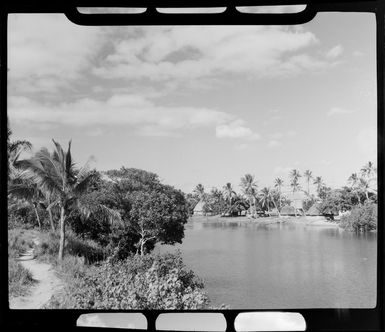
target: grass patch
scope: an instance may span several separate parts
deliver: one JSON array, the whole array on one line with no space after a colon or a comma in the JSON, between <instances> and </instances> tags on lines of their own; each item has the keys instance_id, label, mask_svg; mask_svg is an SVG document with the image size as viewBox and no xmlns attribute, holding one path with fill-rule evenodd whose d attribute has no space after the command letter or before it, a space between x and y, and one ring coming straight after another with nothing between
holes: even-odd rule
<instances>
[{"instance_id":1,"label":"grass patch","mask_svg":"<svg viewBox=\"0 0 385 332\"><path fill-rule=\"evenodd\" d=\"M8 265L8 277L9 296L12 297L22 296L28 293L29 288L32 286L35 281L32 276L32 274L29 270L25 268L18 262L14 258L9 258Z\"/></svg>"},{"instance_id":2,"label":"grass patch","mask_svg":"<svg viewBox=\"0 0 385 332\"><path fill-rule=\"evenodd\" d=\"M86 265L84 257L68 255L64 257L62 262L55 262L55 268L60 278L64 281L65 285L60 291L56 292L45 306L44 309L72 309L76 307L78 301L70 294L78 294L83 286L83 281L86 277L94 274L97 269L97 265Z\"/></svg>"},{"instance_id":3,"label":"grass patch","mask_svg":"<svg viewBox=\"0 0 385 332\"><path fill-rule=\"evenodd\" d=\"M82 257L87 265L106 259L106 250L92 240L84 240L77 237L71 230L66 233L66 240L64 254L68 256ZM40 243L36 249L36 253L40 260L46 261L55 264L58 257L60 236L58 232L51 232L47 233L42 233L40 237Z\"/></svg>"},{"instance_id":4,"label":"grass patch","mask_svg":"<svg viewBox=\"0 0 385 332\"><path fill-rule=\"evenodd\" d=\"M17 258L19 254L24 252L34 247L34 238L36 238L38 233L36 231L18 228L8 230L8 247L9 257Z\"/></svg>"}]
</instances>

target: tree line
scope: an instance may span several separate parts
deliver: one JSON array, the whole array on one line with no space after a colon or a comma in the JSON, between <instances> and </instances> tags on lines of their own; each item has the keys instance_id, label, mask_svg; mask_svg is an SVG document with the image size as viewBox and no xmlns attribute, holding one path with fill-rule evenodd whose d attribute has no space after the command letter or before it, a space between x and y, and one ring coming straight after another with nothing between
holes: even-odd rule
<instances>
[{"instance_id":1,"label":"tree line","mask_svg":"<svg viewBox=\"0 0 385 332\"><path fill-rule=\"evenodd\" d=\"M310 207L316 204L321 213L328 214L338 211L349 211L355 206L363 204L366 202L377 202L377 189L374 189L377 177L377 170L373 162L370 161L363 166L359 172L351 174L347 180L347 185L336 189L327 186L322 176L314 176L312 170L306 170L302 173L297 169L292 169L289 174L289 184L290 192L294 195L300 191L304 197L302 201L302 210L306 213ZM277 212L279 217L283 207L291 204L290 197L281 191L286 182L280 177L275 178L273 185L259 188L258 183L255 176L251 174L245 174L240 180L239 185L241 189L240 193L235 192L232 183L226 183L221 190L215 187L207 192L202 184L198 184L186 197L189 203L189 210L192 214L194 208L199 201L203 202L203 212L213 214L221 214L234 211L240 202L252 216L256 215L257 211L269 211L273 209ZM315 185L315 192L311 191L310 184ZM301 184L301 177L303 180Z\"/></svg>"}]
</instances>

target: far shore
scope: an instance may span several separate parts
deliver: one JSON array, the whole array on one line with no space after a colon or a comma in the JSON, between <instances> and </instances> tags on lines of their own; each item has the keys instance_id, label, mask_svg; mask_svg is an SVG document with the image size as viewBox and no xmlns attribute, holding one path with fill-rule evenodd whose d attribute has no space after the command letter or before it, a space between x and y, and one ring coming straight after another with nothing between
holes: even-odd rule
<instances>
[{"instance_id":1,"label":"far shore","mask_svg":"<svg viewBox=\"0 0 385 332\"><path fill-rule=\"evenodd\" d=\"M331 221L327 220L325 216L297 216L299 217L291 216L271 217L267 217L251 218L246 216L226 217L222 217L218 215L212 216L193 215L190 219L192 221L214 222L233 223L244 223L263 224L284 223L297 224L309 226L323 226L339 228L338 223Z\"/></svg>"}]
</instances>

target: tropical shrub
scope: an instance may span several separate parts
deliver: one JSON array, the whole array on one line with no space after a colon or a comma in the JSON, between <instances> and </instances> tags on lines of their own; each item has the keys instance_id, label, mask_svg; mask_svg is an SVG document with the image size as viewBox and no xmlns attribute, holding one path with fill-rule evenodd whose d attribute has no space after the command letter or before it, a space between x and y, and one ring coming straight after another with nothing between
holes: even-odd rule
<instances>
[{"instance_id":1,"label":"tropical shrub","mask_svg":"<svg viewBox=\"0 0 385 332\"><path fill-rule=\"evenodd\" d=\"M194 309L204 309L209 305L209 299L203 290L204 284L191 270L187 270L182 260L180 252L163 254L150 254L142 256L137 255L124 260L115 260L111 259L88 271L82 276L76 279L74 283L66 287L66 294L61 296L66 302L54 301L56 308L65 308L70 303L74 308L91 309L171 309L175 310Z\"/></svg>"},{"instance_id":2,"label":"tropical shrub","mask_svg":"<svg viewBox=\"0 0 385 332\"><path fill-rule=\"evenodd\" d=\"M79 238L72 232L68 230L65 246L65 250L68 255L79 257L83 257L86 263L90 264L104 259L107 254L106 250L92 240L84 240ZM54 262L59 250L59 246L60 234L56 232L43 233L40 239L40 243L37 248L36 252L37 256L43 259L47 259Z\"/></svg>"},{"instance_id":3,"label":"tropical shrub","mask_svg":"<svg viewBox=\"0 0 385 332\"><path fill-rule=\"evenodd\" d=\"M33 284L34 280L30 271L22 266L19 262L12 258L9 258L8 265L8 278L9 296L14 297L23 295L27 292L29 287Z\"/></svg>"},{"instance_id":4,"label":"tropical shrub","mask_svg":"<svg viewBox=\"0 0 385 332\"><path fill-rule=\"evenodd\" d=\"M377 228L377 218L378 220L377 211L377 204L370 202L366 202L365 204L354 207L349 215L345 215L341 217L340 226L347 230L352 231L365 231L363 232L374 230Z\"/></svg>"},{"instance_id":5,"label":"tropical shrub","mask_svg":"<svg viewBox=\"0 0 385 332\"><path fill-rule=\"evenodd\" d=\"M35 235L34 231L27 230L23 229L15 229L17 228L8 230L8 253L9 257L17 257L19 253L24 252L34 247L34 242L33 240L36 235Z\"/></svg>"}]
</instances>

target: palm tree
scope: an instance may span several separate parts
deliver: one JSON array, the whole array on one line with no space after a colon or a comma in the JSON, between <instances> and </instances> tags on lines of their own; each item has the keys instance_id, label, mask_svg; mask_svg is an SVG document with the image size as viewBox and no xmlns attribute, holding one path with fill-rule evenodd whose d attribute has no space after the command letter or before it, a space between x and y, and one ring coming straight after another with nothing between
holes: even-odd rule
<instances>
[{"instance_id":1,"label":"palm tree","mask_svg":"<svg viewBox=\"0 0 385 332\"><path fill-rule=\"evenodd\" d=\"M203 185L201 184L199 184L194 188L193 193L198 196L199 200L204 200L205 198L205 190Z\"/></svg>"},{"instance_id":2,"label":"palm tree","mask_svg":"<svg viewBox=\"0 0 385 332\"><path fill-rule=\"evenodd\" d=\"M306 170L304 173L304 177L306 178L307 184L307 195L310 196L310 181L313 177L312 172L310 170Z\"/></svg>"},{"instance_id":3,"label":"palm tree","mask_svg":"<svg viewBox=\"0 0 385 332\"><path fill-rule=\"evenodd\" d=\"M320 192L322 188L324 185L324 184L323 180L321 176L317 176L314 181L313 184L315 184L317 187L317 193L319 197L320 193Z\"/></svg>"},{"instance_id":4,"label":"palm tree","mask_svg":"<svg viewBox=\"0 0 385 332\"><path fill-rule=\"evenodd\" d=\"M232 197L236 195L236 194L232 187L231 183L227 183L223 188L223 195L225 199L229 200L229 207L231 207L232 203Z\"/></svg>"},{"instance_id":5,"label":"palm tree","mask_svg":"<svg viewBox=\"0 0 385 332\"><path fill-rule=\"evenodd\" d=\"M250 174L246 174L245 176L241 178L241 182L240 184L243 194L247 197L249 201L250 207L254 205L255 207L255 197L257 193L258 187L254 176Z\"/></svg>"},{"instance_id":6,"label":"palm tree","mask_svg":"<svg viewBox=\"0 0 385 332\"><path fill-rule=\"evenodd\" d=\"M290 176L291 180L290 185L292 189L293 195L293 197L295 193L300 190L301 187L299 183L299 179L301 176L300 172L298 170L294 169L290 172ZM296 213L296 208L295 211L295 216L297 216Z\"/></svg>"},{"instance_id":7,"label":"palm tree","mask_svg":"<svg viewBox=\"0 0 385 332\"><path fill-rule=\"evenodd\" d=\"M17 176L17 177L13 179L12 183L9 185L8 194L18 199L28 202L33 208L35 213L36 219L38 223L39 229L41 229L41 220L38 212L38 208L44 199L44 195L43 194L37 185L37 184L28 179L23 179L23 172Z\"/></svg>"},{"instance_id":8,"label":"palm tree","mask_svg":"<svg viewBox=\"0 0 385 332\"><path fill-rule=\"evenodd\" d=\"M278 177L278 178L275 179L274 184L275 188L279 189L278 190L279 198L279 207L278 211L280 212L281 206L281 194L283 182L284 182L283 179Z\"/></svg>"},{"instance_id":9,"label":"palm tree","mask_svg":"<svg viewBox=\"0 0 385 332\"><path fill-rule=\"evenodd\" d=\"M29 141L25 140L21 140L11 141L12 130L8 127L7 132L7 146L8 168L8 180L9 182L12 178L17 177L18 168L19 168L18 164L19 158L22 152L26 151L30 151L32 149L32 145Z\"/></svg>"},{"instance_id":10,"label":"palm tree","mask_svg":"<svg viewBox=\"0 0 385 332\"><path fill-rule=\"evenodd\" d=\"M361 200L360 197L358 184L359 184L360 179L357 174L358 173L352 173L348 179L348 183L350 183L352 190L356 195L358 200L358 203L361 204Z\"/></svg>"},{"instance_id":11,"label":"palm tree","mask_svg":"<svg viewBox=\"0 0 385 332\"><path fill-rule=\"evenodd\" d=\"M212 188L210 193L212 197L218 200L222 198L223 198L222 193L220 190L215 187Z\"/></svg>"},{"instance_id":12,"label":"palm tree","mask_svg":"<svg viewBox=\"0 0 385 332\"><path fill-rule=\"evenodd\" d=\"M120 220L120 215L119 213L100 204L90 205L85 205L81 200L87 191L88 187L96 177L96 173L89 171L88 162L80 169L75 168L71 153L71 141L69 142L67 151L65 152L59 143L53 140L55 147L54 151L51 155L47 149L43 148L30 159L20 161L20 165L25 171L25 176L36 184L42 192L48 193L56 198L55 204L59 205L60 213L60 241L58 259L62 261L64 253L66 220L72 210L77 209L87 217L92 213L102 213L111 220Z\"/></svg>"},{"instance_id":13,"label":"palm tree","mask_svg":"<svg viewBox=\"0 0 385 332\"><path fill-rule=\"evenodd\" d=\"M373 162L370 161L362 167L361 172L362 176L367 178L371 178L371 177L376 171L376 169Z\"/></svg>"},{"instance_id":14,"label":"palm tree","mask_svg":"<svg viewBox=\"0 0 385 332\"><path fill-rule=\"evenodd\" d=\"M269 210L272 202L274 206L277 210L278 211L277 205L274 198L275 194L273 190L272 191L270 187L266 187L262 188L258 195L259 201L262 207L266 207L268 211Z\"/></svg>"},{"instance_id":15,"label":"palm tree","mask_svg":"<svg viewBox=\"0 0 385 332\"><path fill-rule=\"evenodd\" d=\"M366 199L369 200L369 188L370 190L369 182L364 178L360 178L359 180L358 187L361 191L365 192Z\"/></svg>"}]
</instances>

